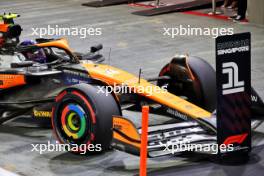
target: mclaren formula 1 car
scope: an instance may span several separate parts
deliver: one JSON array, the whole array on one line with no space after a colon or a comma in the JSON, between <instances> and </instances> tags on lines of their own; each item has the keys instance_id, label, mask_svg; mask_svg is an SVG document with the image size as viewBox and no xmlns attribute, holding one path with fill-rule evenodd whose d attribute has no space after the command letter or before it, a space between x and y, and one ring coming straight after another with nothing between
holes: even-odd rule
<instances>
[{"instance_id":1,"label":"mclaren formula 1 car","mask_svg":"<svg viewBox=\"0 0 264 176\"><path fill-rule=\"evenodd\" d=\"M186 143L215 144L217 140L217 132L215 116L216 102L216 75L214 70L207 62L200 58L184 55L175 56L171 61L161 69L160 73L157 77L142 79L141 74L134 75L115 67L103 63L104 58L98 51L102 49L101 45L92 47L88 54L74 53L65 39L37 39L35 43L23 43L12 46L12 52L3 47L1 48L0 63L0 123L4 124L23 114L32 114L33 118L44 123L51 123L54 133L59 141L64 144L100 144L103 150L107 150L112 147L134 154L138 154L140 150L140 138L141 128L136 128L133 123L122 115L123 110L141 111L141 105L149 105L151 113L166 116L174 119L173 123L155 125L148 128L148 156L155 157L170 154L164 151L164 145L174 145L182 142ZM263 101L252 88L252 96L256 99L252 103L252 116L259 117L263 115ZM261 120L252 119L252 129L260 124ZM109 91L117 88L122 91Z\"/></svg>"}]
</instances>

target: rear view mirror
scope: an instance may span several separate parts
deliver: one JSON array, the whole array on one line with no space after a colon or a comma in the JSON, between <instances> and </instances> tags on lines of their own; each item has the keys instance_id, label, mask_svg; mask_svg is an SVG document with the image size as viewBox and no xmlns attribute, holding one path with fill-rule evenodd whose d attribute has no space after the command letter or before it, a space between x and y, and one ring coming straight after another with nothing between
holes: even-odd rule
<instances>
[{"instance_id":1,"label":"rear view mirror","mask_svg":"<svg viewBox=\"0 0 264 176\"><path fill-rule=\"evenodd\" d=\"M94 53L102 49L103 49L103 45L102 44L98 44L98 45L93 46L90 48L90 52L93 53Z\"/></svg>"}]
</instances>

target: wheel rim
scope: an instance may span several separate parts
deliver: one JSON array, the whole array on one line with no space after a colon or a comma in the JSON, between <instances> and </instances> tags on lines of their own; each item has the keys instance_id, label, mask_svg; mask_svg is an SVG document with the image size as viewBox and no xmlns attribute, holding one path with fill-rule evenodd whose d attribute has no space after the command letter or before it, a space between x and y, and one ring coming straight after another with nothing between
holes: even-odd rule
<instances>
[{"instance_id":1,"label":"wheel rim","mask_svg":"<svg viewBox=\"0 0 264 176\"><path fill-rule=\"evenodd\" d=\"M68 137L72 138L75 140L80 139L84 134L86 129L87 123L85 116L85 112L83 108L80 106L76 104L69 104L65 106L62 111L61 120L63 130L67 136Z\"/></svg>"},{"instance_id":2,"label":"wheel rim","mask_svg":"<svg viewBox=\"0 0 264 176\"><path fill-rule=\"evenodd\" d=\"M74 131L78 131L78 130L80 127L80 121L77 114L75 112L71 112L70 114L69 112L69 115L67 119L67 122L69 126L70 130Z\"/></svg>"}]
</instances>

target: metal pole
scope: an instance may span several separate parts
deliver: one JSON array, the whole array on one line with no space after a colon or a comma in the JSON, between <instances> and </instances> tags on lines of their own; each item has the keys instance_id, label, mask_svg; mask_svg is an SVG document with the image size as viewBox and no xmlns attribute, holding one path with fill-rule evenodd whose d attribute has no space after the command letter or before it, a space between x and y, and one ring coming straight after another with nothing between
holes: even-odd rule
<instances>
[{"instance_id":1,"label":"metal pole","mask_svg":"<svg viewBox=\"0 0 264 176\"><path fill-rule=\"evenodd\" d=\"M216 13L216 4L215 0L212 0L212 14L215 15Z\"/></svg>"},{"instance_id":2,"label":"metal pole","mask_svg":"<svg viewBox=\"0 0 264 176\"><path fill-rule=\"evenodd\" d=\"M156 3L157 8L160 4L160 0L157 0Z\"/></svg>"},{"instance_id":3,"label":"metal pole","mask_svg":"<svg viewBox=\"0 0 264 176\"><path fill-rule=\"evenodd\" d=\"M219 11L216 11L216 0L212 0L212 11L208 13L210 14L208 15L219 15L223 13Z\"/></svg>"}]
</instances>

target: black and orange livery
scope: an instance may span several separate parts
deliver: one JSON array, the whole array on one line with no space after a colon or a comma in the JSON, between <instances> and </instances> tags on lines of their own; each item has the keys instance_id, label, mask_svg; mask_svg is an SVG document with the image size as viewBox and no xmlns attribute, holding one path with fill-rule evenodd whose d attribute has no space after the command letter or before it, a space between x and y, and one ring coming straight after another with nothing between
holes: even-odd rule
<instances>
[{"instance_id":1,"label":"black and orange livery","mask_svg":"<svg viewBox=\"0 0 264 176\"><path fill-rule=\"evenodd\" d=\"M186 55L176 55L161 71L156 77L143 79L140 75L134 75L123 70L103 63L104 57L98 52L103 46L93 46L90 53L83 54L73 52L65 39L37 39L34 45L15 47L16 53L12 55L13 61L10 62L10 55L0 55L0 108L0 123L6 123L19 115L32 114L33 118L44 123L52 124L53 131L60 143L75 144L80 145L84 144L88 145L93 144L100 145L102 150L108 150L111 146L130 153L138 154L140 149L140 137L141 129L123 115L124 110L141 112L141 105L149 105L151 113L168 117L173 120L165 123L149 127L148 156L155 157L170 154L163 151L166 144L175 145L181 142L189 143L216 144L217 140L216 114L214 112L216 108L216 75L214 70L207 62L200 58ZM253 116L261 117L264 113L260 110L264 107L262 101L255 91L251 91L255 101L252 112ZM46 63L37 63L31 60L23 53L28 52L33 52L43 50L46 57ZM112 92L106 93L107 88L122 84L124 89L132 88L133 92L116 94ZM149 94L148 89L155 90Z\"/></svg>"}]
</instances>

